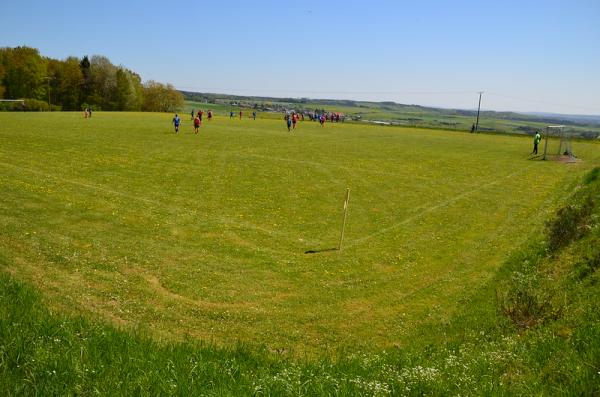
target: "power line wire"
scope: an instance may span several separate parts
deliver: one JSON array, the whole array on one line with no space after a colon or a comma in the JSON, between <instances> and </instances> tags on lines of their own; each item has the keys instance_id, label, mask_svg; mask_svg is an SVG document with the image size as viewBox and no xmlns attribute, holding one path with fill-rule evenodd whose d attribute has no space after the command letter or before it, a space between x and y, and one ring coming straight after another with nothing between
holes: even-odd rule
<instances>
[{"instance_id":1,"label":"power line wire","mask_svg":"<svg viewBox=\"0 0 600 397\"><path fill-rule=\"evenodd\" d=\"M308 90L294 90L294 92L302 93L325 94L387 94L392 95L415 94L470 94L479 92L477 91L330 91ZM201 92L214 91L242 91L265 92L288 92L291 90L285 89L269 89L261 88L263 89L249 88L237 88L233 89L229 88L204 87L182 86L178 86L179 89L188 90L200 90Z\"/></svg>"},{"instance_id":2,"label":"power line wire","mask_svg":"<svg viewBox=\"0 0 600 397\"><path fill-rule=\"evenodd\" d=\"M569 107L575 109L585 110L600 113L600 109L596 108L580 107L582 106L560 103L556 103L528 98L524 98L507 95L491 92L486 92L487 95L523 101L528 102L533 102L548 105Z\"/></svg>"}]
</instances>

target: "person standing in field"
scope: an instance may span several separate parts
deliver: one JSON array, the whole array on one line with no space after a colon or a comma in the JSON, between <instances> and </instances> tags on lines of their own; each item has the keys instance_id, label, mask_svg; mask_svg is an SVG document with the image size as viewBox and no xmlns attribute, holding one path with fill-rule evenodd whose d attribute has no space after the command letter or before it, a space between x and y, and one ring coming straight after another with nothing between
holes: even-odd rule
<instances>
[{"instance_id":1,"label":"person standing in field","mask_svg":"<svg viewBox=\"0 0 600 397\"><path fill-rule=\"evenodd\" d=\"M298 119L298 117L296 113L293 113L292 115L292 119L293 129L295 130Z\"/></svg>"},{"instance_id":2,"label":"person standing in field","mask_svg":"<svg viewBox=\"0 0 600 397\"><path fill-rule=\"evenodd\" d=\"M240 121L242 119L243 113L240 109L239 114Z\"/></svg>"},{"instance_id":3,"label":"person standing in field","mask_svg":"<svg viewBox=\"0 0 600 397\"><path fill-rule=\"evenodd\" d=\"M212 110L208 110L207 115L209 122L212 118Z\"/></svg>"},{"instance_id":4,"label":"person standing in field","mask_svg":"<svg viewBox=\"0 0 600 397\"><path fill-rule=\"evenodd\" d=\"M194 119L194 128L195 134L198 134L201 123L201 119L199 115L197 115Z\"/></svg>"},{"instance_id":5,"label":"person standing in field","mask_svg":"<svg viewBox=\"0 0 600 397\"><path fill-rule=\"evenodd\" d=\"M179 130L179 128L181 121L178 115L179 114L175 114L175 115L172 121L173 124L175 129L175 133L177 134Z\"/></svg>"},{"instance_id":6,"label":"person standing in field","mask_svg":"<svg viewBox=\"0 0 600 397\"><path fill-rule=\"evenodd\" d=\"M541 135L538 130L535 135L534 138L533 142L534 144L533 150L531 154L538 154L538 147L539 143L541 140Z\"/></svg>"},{"instance_id":7,"label":"person standing in field","mask_svg":"<svg viewBox=\"0 0 600 397\"><path fill-rule=\"evenodd\" d=\"M256 120L256 115L257 115L256 111L253 111L252 115L254 120Z\"/></svg>"},{"instance_id":8,"label":"person standing in field","mask_svg":"<svg viewBox=\"0 0 600 397\"><path fill-rule=\"evenodd\" d=\"M204 112L202 111L204 110L199 110L197 115L199 118L200 122L202 122Z\"/></svg>"},{"instance_id":9,"label":"person standing in field","mask_svg":"<svg viewBox=\"0 0 600 397\"><path fill-rule=\"evenodd\" d=\"M289 114L286 114L284 117L285 121L286 119L286 123L288 131L289 132L291 132L291 125L292 123L291 118Z\"/></svg>"},{"instance_id":10,"label":"person standing in field","mask_svg":"<svg viewBox=\"0 0 600 397\"><path fill-rule=\"evenodd\" d=\"M191 112L191 120L194 120L194 116L195 112L194 114L194 109L192 109Z\"/></svg>"},{"instance_id":11,"label":"person standing in field","mask_svg":"<svg viewBox=\"0 0 600 397\"><path fill-rule=\"evenodd\" d=\"M230 119L232 119L234 115L234 112L232 111L230 111Z\"/></svg>"}]
</instances>

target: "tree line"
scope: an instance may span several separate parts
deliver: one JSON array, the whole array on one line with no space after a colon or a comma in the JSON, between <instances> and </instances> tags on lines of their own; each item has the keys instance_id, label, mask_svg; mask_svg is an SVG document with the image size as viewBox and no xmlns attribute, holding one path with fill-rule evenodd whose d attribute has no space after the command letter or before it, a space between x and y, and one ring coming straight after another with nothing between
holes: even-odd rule
<instances>
[{"instance_id":1,"label":"tree line","mask_svg":"<svg viewBox=\"0 0 600 397\"><path fill-rule=\"evenodd\" d=\"M83 58L69 57L63 60L54 59L42 56L36 48L24 47L8 47L0 48L0 99L24 99L24 103L3 103L0 110L80 110L90 107L96 110L123 111L147 111L170 112L182 109L184 102L184 96L172 86L153 81L143 82L138 74L122 66L113 65L107 57L99 55L85 56Z\"/></svg>"}]
</instances>

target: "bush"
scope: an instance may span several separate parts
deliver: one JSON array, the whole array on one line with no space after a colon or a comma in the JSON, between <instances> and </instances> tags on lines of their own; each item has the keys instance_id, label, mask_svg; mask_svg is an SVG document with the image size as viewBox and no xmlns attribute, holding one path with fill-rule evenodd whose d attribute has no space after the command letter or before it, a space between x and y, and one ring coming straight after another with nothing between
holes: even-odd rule
<instances>
[{"instance_id":1,"label":"bush","mask_svg":"<svg viewBox=\"0 0 600 397\"><path fill-rule=\"evenodd\" d=\"M540 257L532 246L526 251L527 255L519 263L516 270L512 272L509 280L499 284L496 290L497 301L501 312L520 328L528 328L547 320L553 320L562 316L567 302L560 302L558 291L562 288L552 281L554 277L546 277L541 266L545 263L551 263L559 257L562 249L591 231L597 231L594 225L597 218L594 199L599 195L600 168L595 168L584 177L583 184L556 213L554 217L546 223L546 233L548 248ZM588 239L575 246L577 260L572 269L572 275L577 280L582 280L595 273L600 266L600 242L595 232ZM548 258L548 252L553 255Z\"/></svg>"},{"instance_id":2,"label":"bush","mask_svg":"<svg viewBox=\"0 0 600 397\"><path fill-rule=\"evenodd\" d=\"M516 325L520 328L529 328L545 321L558 318L562 313L562 307L553 303L553 293L548 289L541 285L538 273L525 261L524 272L517 271L513 272L509 281L501 284L496 290L497 301L501 311L506 316Z\"/></svg>"},{"instance_id":3,"label":"bush","mask_svg":"<svg viewBox=\"0 0 600 397\"><path fill-rule=\"evenodd\" d=\"M554 219L547 223L546 233L548 238L549 250L554 251L569 244L572 241L582 236L588 228L588 223L591 219L592 211L594 207L594 202L591 194L589 192L578 202L567 204L559 209Z\"/></svg>"},{"instance_id":4,"label":"bush","mask_svg":"<svg viewBox=\"0 0 600 397\"><path fill-rule=\"evenodd\" d=\"M575 265L573 271L576 280L582 280L594 274L600 267L600 239L596 237L589 240L581 253L580 260Z\"/></svg>"},{"instance_id":5,"label":"bush","mask_svg":"<svg viewBox=\"0 0 600 397\"><path fill-rule=\"evenodd\" d=\"M27 111L48 111L49 107L47 102L35 99L32 99L28 98L30 99L25 99L24 106L24 110Z\"/></svg>"},{"instance_id":6,"label":"bush","mask_svg":"<svg viewBox=\"0 0 600 397\"><path fill-rule=\"evenodd\" d=\"M600 175L600 167L595 167L595 168L591 170L588 174L585 175L583 182L586 186L597 180Z\"/></svg>"}]
</instances>

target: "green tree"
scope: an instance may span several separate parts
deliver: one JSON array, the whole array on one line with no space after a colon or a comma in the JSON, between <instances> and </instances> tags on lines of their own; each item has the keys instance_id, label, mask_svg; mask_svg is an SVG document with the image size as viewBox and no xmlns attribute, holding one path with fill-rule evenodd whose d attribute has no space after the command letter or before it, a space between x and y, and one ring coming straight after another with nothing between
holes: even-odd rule
<instances>
[{"instance_id":1,"label":"green tree","mask_svg":"<svg viewBox=\"0 0 600 397\"><path fill-rule=\"evenodd\" d=\"M131 94L130 85L126 74L120 67L116 72L116 105L118 110L127 110L127 103L129 98Z\"/></svg>"},{"instance_id":2,"label":"green tree","mask_svg":"<svg viewBox=\"0 0 600 397\"><path fill-rule=\"evenodd\" d=\"M138 111L142 109L142 107L144 96L144 89L141 77L137 74L133 72L130 72L130 81L132 86L135 93L135 108L133 109Z\"/></svg>"},{"instance_id":3,"label":"green tree","mask_svg":"<svg viewBox=\"0 0 600 397\"><path fill-rule=\"evenodd\" d=\"M141 82L141 78L134 73L121 67L116 70L116 102L118 110L123 110L132 111L141 109L141 98L143 94Z\"/></svg>"},{"instance_id":4,"label":"green tree","mask_svg":"<svg viewBox=\"0 0 600 397\"><path fill-rule=\"evenodd\" d=\"M110 61L107 57L95 55L90 60L91 65L90 67L92 86L92 93L88 99L89 104L105 110L117 110L116 97L116 73L117 69Z\"/></svg>"},{"instance_id":5,"label":"green tree","mask_svg":"<svg viewBox=\"0 0 600 397\"><path fill-rule=\"evenodd\" d=\"M47 102L49 100L50 104L57 105L61 102L60 98L59 87L62 76L63 62L55 59L47 58L46 61L46 67L45 88L46 93L44 94L44 98Z\"/></svg>"},{"instance_id":6,"label":"green tree","mask_svg":"<svg viewBox=\"0 0 600 397\"><path fill-rule=\"evenodd\" d=\"M179 110L184 106L184 96L171 85L166 85L153 81L147 81L144 86L144 100L142 110L146 111L167 112L171 112Z\"/></svg>"},{"instance_id":7,"label":"green tree","mask_svg":"<svg viewBox=\"0 0 600 397\"><path fill-rule=\"evenodd\" d=\"M161 100L163 88L162 84L151 80L144 83L144 99L143 101L142 110L147 111L160 111L161 105Z\"/></svg>"},{"instance_id":8,"label":"green tree","mask_svg":"<svg viewBox=\"0 0 600 397\"><path fill-rule=\"evenodd\" d=\"M4 84L5 68L3 64L3 55L0 51L0 99L3 99L5 90Z\"/></svg>"},{"instance_id":9,"label":"green tree","mask_svg":"<svg viewBox=\"0 0 600 397\"><path fill-rule=\"evenodd\" d=\"M166 107L165 111L171 112L179 110L183 108L185 101L182 93L175 89L171 84L167 84L166 89Z\"/></svg>"},{"instance_id":10,"label":"green tree","mask_svg":"<svg viewBox=\"0 0 600 397\"><path fill-rule=\"evenodd\" d=\"M30 98L43 100L46 93L45 82L46 72L46 62L40 55L37 49L26 47L10 48L4 52L3 58L5 70L4 83L5 91L5 96L12 99L23 98Z\"/></svg>"},{"instance_id":11,"label":"green tree","mask_svg":"<svg viewBox=\"0 0 600 397\"><path fill-rule=\"evenodd\" d=\"M59 102L64 110L79 110L81 106L80 97L81 99L81 91L84 85L84 78L81 70L79 66L79 60L75 57L70 57L61 63L61 69L58 87Z\"/></svg>"},{"instance_id":12,"label":"green tree","mask_svg":"<svg viewBox=\"0 0 600 397\"><path fill-rule=\"evenodd\" d=\"M89 97L90 97L92 89L91 68L91 64L87 55L82 58L79 64L79 66L83 79L83 84L80 91L80 96L79 100L80 104L87 103Z\"/></svg>"},{"instance_id":13,"label":"green tree","mask_svg":"<svg viewBox=\"0 0 600 397\"><path fill-rule=\"evenodd\" d=\"M29 100L26 104L27 109L42 109L50 94L51 105L58 106L65 110L74 110L81 109L83 105L106 110L124 110L133 111L140 110L168 112L178 110L184 106L184 96L172 86L150 81L144 85L140 76L134 72L121 66L117 67L106 57L97 55L80 58L72 57L62 60L42 57L37 49L27 47L7 48L0 48L0 98L4 97L13 99L24 98Z\"/></svg>"}]
</instances>

